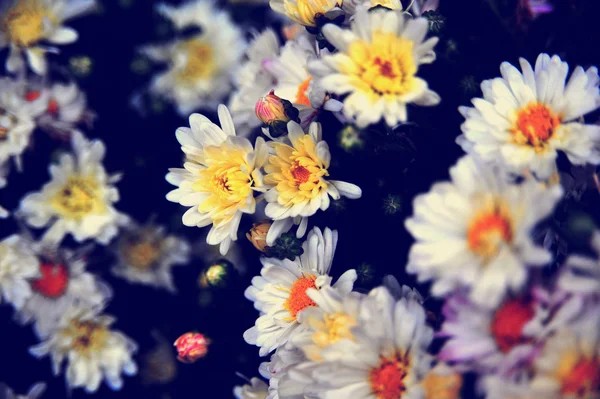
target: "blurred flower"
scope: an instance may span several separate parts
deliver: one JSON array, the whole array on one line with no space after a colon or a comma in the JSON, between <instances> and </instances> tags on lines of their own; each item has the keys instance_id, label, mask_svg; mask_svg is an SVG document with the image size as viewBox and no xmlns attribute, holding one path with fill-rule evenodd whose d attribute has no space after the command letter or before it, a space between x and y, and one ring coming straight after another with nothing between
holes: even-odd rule
<instances>
[{"instance_id":1,"label":"blurred flower","mask_svg":"<svg viewBox=\"0 0 600 399\"><path fill-rule=\"evenodd\" d=\"M229 275L231 266L227 260L222 260L208 267L204 273L205 278L208 285L215 287L224 286L229 279Z\"/></svg>"},{"instance_id":2,"label":"blurred flower","mask_svg":"<svg viewBox=\"0 0 600 399\"><path fill-rule=\"evenodd\" d=\"M194 114L190 116L190 128L179 128L175 134L186 156L185 169L171 169L166 178L169 183L178 187L167 194L168 200L191 208L182 217L183 225L202 227L213 224L205 242L211 245L220 245L220 253L225 256L233 240L237 240L237 231L243 213L254 214L256 203L254 195L255 191L262 191L262 174L260 169L267 159L268 154L266 144L261 137L257 138L254 148L248 139L237 137L230 113L224 105L219 105L218 112L221 128L202 115Z\"/></svg>"},{"instance_id":3,"label":"blurred flower","mask_svg":"<svg viewBox=\"0 0 600 399\"><path fill-rule=\"evenodd\" d=\"M299 112L290 102L275 95L272 89L268 94L258 99L256 103L255 110L256 116L260 119L262 123L268 126L270 136L276 138L287 134L287 123L291 120L298 123L301 121L298 116Z\"/></svg>"},{"instance_id":4,"label":"blurred flower","mask_svg":"<svg viewBox=\"0 0 600 399\"><path fill-rule=\"evenodd\" d=\"M412 6L411 12L413 16L418 17L429 11L435 11L438 9L440 0L416 0L411 2Z\"/></svg>"},{"instance_id":5,"label":"blurred flower","mask_svg":"<svg viewBox=\"0 0 600 399\"><path fill-rule=\"evenodd\" d=\"M548 0L519 0L517 7L517 24L520 25L528 21L534 20L540 15L550 13L553 11L553 7Z\"/></svg>"},{"instance_id":6,"label":"blurred flower","mask_svg":"<svg viewBox=\"0 0 600 399\"><path fill-rule=\"evenodd\" d=\"M275 150L275 155L270 156L265 167L266 176L263 182L270 187L264 195L268 203L265 209L266 215L274 220L272 229L276 231L280 229L282 224L288 223L286 219L298 217L302 218L301 227L298 231L298 237L302 236L306 228L307 218L315 214L319 209L326 210L330 203L330 198L337 199L342 195L352 199L360 198L361 194L360 188L354 184L333 180L325 180L329 175L328 169L331 156L326 142L322 140L321 124L313 122L310 126L309 134L305 134L300 125L290 120L288 124L288 137L292 146L274 141L272 145ZM272 245L276 237L268 235L267 244Z\"/></svg>"},{"instance_id":7,"label":"blurred flower","mask_svg":"<svg viewBox=\"0 0 600 399\"><path fill-rule=\"evenodd\" d=\"M177 363L172 352L172 348L160 334L153 330L152 336L157 340L156 346L147 353L144 359L144 366L141 372L143 381L148 384L167 384L174 380L177 374Z\"/></svg>"},{"instance_id":8,"label":"blurred flower","mask_svg":"<svg viewBox=\"0 0 600 399\"><path fill-rule=\"evenodd\" d=\"M270 0L270 5L273 10L287 16L290 19L302 25L312 27L316 27L318 23L314 20L320 15L323 15L339 7L339 3L338 0Z\"/></svg>"},{"instance_id":9,"label":"blurred flower","mask_svg":"<svg viewBox=\"0 0 600 399\"><path fill-rule=\"evenodd\" d=\"M24 99L25 87L25 82L21 81L13 80L9 78L2 78L0 81L0 167L5 166L11 157L15 160L17 167L21 169L21 161L20 156L29 144L31 135L35 128L35 124L34 119L45 111L44 105L37 103L29 103Z\"/></svg>"},{"instance_id":10,"label":"blurred flower","mask_svg":"<svg viewBox=\"0 0 600 399\"><path fill-rule=\"evenodd\" d=\"M208 350L208 346L211 342L210 340L200 333L196 333L188 332L179 337L173 345L176 346L178 353L178 360L184 363L193 363L206 355Z\"/></svg>"},{"instance_id":11,"label":"blurred flower","mask_svg":"<svg viewBox=\"0 0 600 399\"><path fill-rule=\"evenodd\" d=\"M461 374L453 370L444 363L438 363L435 367L428 372L422 383L425 391L425 399L461 399L461 390L463 383L463 378Z\"/></svg>"},{"instance_id":12,"label":"blurred flower","mask_svg":"<svg viewBox=\"0 0 600 399\"><path fill-rule=\"evenodd\" d=\"M297 257L303 254L303 250L302 245L299 239L292 233L286 233L281 234L275 241L273 245L268 247L265 253L266 256L272 258L276 258L280 260L288 259L293 261Z\"/></svg>"},{"instance_id":13,"label":"blurred flower","mask_svg":"<svg viewBox=\"0 0 600 399\"><path fill-rule=\"evenodd\" d=\"M96 392L103 378L113 390L119 390L123 384L121 373L128 375L134 375L137 371L137 366L130 356L137 351L137 346L133 341L120 332L110 330L109 327L115 322L115 318L100 314L101 308L92 308L80 306L73 306L65 311L57 328L46 340L35 346L30 348L30 353L38 358L51 354L54 374L59 375L63 361L67 358L66 382L70 388L84 387L87 392Z\"/></svg>"},{"instance_id":14,"label":"blurred flower","mask_svg":"<svg viewBox=\"0 0 600 399\"><path fill-rule=\"evenodd\" d=\"M266 220L259 223L254 223L250 231L246 235L247 239L253 244L255 248L261 252L265 252L266 248L268 248L266 245L266 239L268 231L271 225L271 221Z\"/></svg>"},{"instance_id":15,"label":"blurred flower","mask_svg":"<svg viewBox=\"0 0 600 399\"><path fill-rule=\"evenodd\" d=\"M5 302L11 303L18 311L22 308L33 293L28 281L30 279L39 277L39 270L37 260L27 241L20 236L16 235L12 235L0 241L0 293Z\"/></svg>"},{"instance_id":16,"label":"blurred flower","mask_svg":"<svg viewBox=\"0 0 600 399\"><path fill-rule=\"evenodd\" d=\"M163 288L173 293L177 291L172 279L171 270L174 265L184 265L189 262L190 246L185 239L172 235L167 235L164 227L150 224L143 226L131 222L119 239L115 247L115 252L119 261L113 266L112 271L114 275L121 277L132 283L138 283Z\"/></svg>"},{"instance_id":17,"label":"blurred flower","mask_svg":"<svg viewBox=\"0 0 600 399\"><path fill-rule=\"evenodd\" d=\"M45 337L54 329L65 311L74 303L92 306L99 306L105 303L112 295L110 287L96 276L86 271L86 253L82 251L74 252L69 250L49 247L43 243L29 242L28 244L36 254L39 272L37 276L29 279L28 283L31 287L32 294L23 307L17 314L17 319L22 323L35 322L35 330L38 336Z\"/></svg>"},{"instance_id":18,"label":"blurred flower","mask_svg":"<svg viewBox=\"0 0 600 399\"><path fill-rule=\"evenodd\" d=\"M41 397L44 392L46 388L46 383L37 383L32 386L29 390L27 394L23 395L18 395L14 394L13 390L3 384L0 384L0 397L3 399L37 399Z\"/></svg>"},{"instance_id":19,"label":"blurred flower","mask_svg":"<svg viewBox=\"0 0 600 399\"><path fill-rule=\"evenodd\" d=\"M25 65L22 56L23 51L32 70L39 75L45 75L47 71L47 63L45 57L45 52L57 52L57 49L42 45L43 41L58 45L74 43L78 37L77 32L71 28L64 27L63 23L74 17L79 16L93 9L96 4L95 0L7 0L0 7L0 47L10 47L10 52L5 66L9 72L15 73L24 69Z\"/></svg>"},{"instance_id":20,"label":"blurred flower","mask_svg":"<svg viewBox=\"0 0 600 399\"><path fill-rule=\"evenodd\" d=\"M298 317L304 309L318 305L307 295L307 290L311 288L320 289L331 284L332 279L329 275L337 242L337 232L326 228L323 233L318 228L314 228L309 234L303 246L304 253L293 261L264 258L260 259L263 265L260 276L255 277L252 281L252 285L246 289L245 294L246 298L254 302L255 307L262 312L255 325L244 333L244 339L249 343L260 347L259 355L264 356L275 349L283 345L296 334L306 328L299 323ZM347 270L332 287L344 296L351 292L356 276L355 270Z\"/></svg>"},{"instance_id":21,"label":"blurred flower","mask_svg":"<svg viewBox=\"0 0 600 399\"><path fill-rule=\"evenodd\" d=\"M93 63L91 58L87 56L77 56L69 58L69 63L71 71L76 75L82 77L88 76L91 72L92 67Z\"/></svg>"},{"instance_id":22,"label":"blurred flower","mask_svg":"<svg viewBox=\"0 0 600 399\"><path fill-rule=\"evenodd\" d=\"M99 140L89 141L79 132L73 132L72 139L73 154L62 154L58 164L50 165L49 171L53 179L43 187L41 191L28 194L21 200L20 211L29 226L40 228L51 225L46 231L43 240L59 244L67 233L71 233L77 242L93 239L102 244L107 244L117 233L120 225L124 224L127 218L112 206L119 198L118 190L112 185L121 177L107 175L102 163L105 153L105 145Z\"/></svg>"},{"instance_id":23,"label":"blurred flower","mask_svg":"<svg viewBox=\"0 0 600 399\"><path fill-rule=\"evenodd\" d=\"M323 35L341 52L330 55L323 55L322 59L309 62L309 69L320 87L329 92L340 95L349 94L343 101L343 112L346 117L353 120L360 128L376 123L382 119L391 127L407 120L406 104L411 103L426 106L432 106L439 103L440 97L428 88L427 82L416 76L419 65L433 62L436 58L432 48L438 43L438 38L431 38L422 43L428 29L427 19L411 19L400 12L382 9L369 10L359 6L351 30L345 30L333 24L326 25L323 29Z\"/></svg>"},{"instance_id":24,"label":"blurred flower","mask_svg":"<svg viewBox=\"0 0 600 399\"><path fill-rule=\"evenodd\" d=\"M414 216L406 221L406 227L416 240L410 251L407 271L418 275L419 281L434 280L431 292L434 296L446 296L456 289L465 287L469 292L469 299L478 305L488 308L496 308L508 292L516 293L527 282L527 268L544 266L552 259L549 252L533 243L530 236L535 225L551 213L562 194L561 188L556 185L549 187L530 179L518 185L505 183L504 171L486 165L473 157L464 156L450 170L451 182L435 183L428 194L417 196L414 201Z\"/></svg>"},{"instance_id":25,"label":"blurred flower","mask_svg":"<svg viewBox=\"0 0 600 399\"><path fill-rule=\"evenodd\" d=\"M237 131L239 135L244 136L248 134L251 130L260 126L261 122L258 118L255 111L256 102L273 88L275 84L275 79L265 66L279 55L279 41L275 32L271 29L266 29L259 35L257 35L251 43L246 53L247 60L243 62L235 76L235 81L236 89L230 98L228 107L232 113L232 117Z\"/></svg>"},{"instance_id":26,"label":"blurred flower","mask_svg":"<svg viewBox=\"0 0 600 399\"><path fill-rule=\"evenodd\" d=\"M141 49L142 53L155 62L168 64L167 71L156 76L151 83L150 89L152 93L165 98L173 102L181 115L186 115L200 108L211 109L226 97L232 89L231 70L236 68L243 54L245 43L240 30L231 20L228 14L215 8L211 2L197 0L186 3L178 8L164 4L158 6L157 11L172 22L177 32L182 33L190 28L199 28L201 32L193 36L177 39L165 44L146 46Z\"/></svg>"},{"instance_id":27,"label":"blurred flower","mask_svg":"<svg viewBox=\"0 0 600 399\"><path fill-rule=\"evenodd\" d=\"M461 127L463 134L461 144L465 150L472 149L487 161L500 162L514 172L531 171L539 178L546 179L555 174L557 151L564 151L571 163L579 165L587 163L600 164L600 126L582 123L577 119L598 108L600 103L599 78L596 67L584 71L582 67L577 67L567 83L568 65L555 55L539 54L534 70L526 60L520 59L522 73L505 61L500 68L502 77L482 82L483 99L473 99L474 108L461 107L460 111L466 120Z\"/></svg>"},{"instance_id":28,"label":"blurred flower","mask_svg":"<svg viewBox=\"0 0 600 399\"><path fill-rule=\"evenodd\" d=\"M361 136L360 132L355 126L351 125L347 125L339 132L338 136L339 144L344 150L349 151L355 149L364 147L364 142Z\"/></svg>"},{"instance_id":29,"label":"blurred flower","mask_svg":"<svg viewBox=\"0 0 600 399\"><path fill-rule=\"evenodd\" d=\"M233 393L236 399L266 399L268 394L268 385L262 380L258 378L253 378L248 382L250 383L243 386L238 386L234 387Z\"/></svg>"}]
</instances>

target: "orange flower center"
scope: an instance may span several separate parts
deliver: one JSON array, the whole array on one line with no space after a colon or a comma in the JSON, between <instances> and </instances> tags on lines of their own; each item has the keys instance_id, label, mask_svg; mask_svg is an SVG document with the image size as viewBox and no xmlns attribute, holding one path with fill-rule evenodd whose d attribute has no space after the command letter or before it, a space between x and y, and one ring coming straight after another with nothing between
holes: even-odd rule
<instances>
[{"instance_id":1,"label":"orange flower center","mask_svg":"<svg viewBox=\"0 0 600 399\"><path fill-rule=\"evenodd\" d=\"M307 95L309 86L312 79L312 77L309 77L300 84L297 91L295 103L309 106L311 105L309 99Z\"/></svg>"},{"instance_id":2,"label":"orange flower center","mask_svg":"<svg viewBox=\"0 0 600 399\"><path fill-rule=\"evenodd\" d=\"M515 346L525 343L529 340L523 336L523 327L534 317L534 311L531 303L517 299L506 301L495 313L491 324L491 332L500 351L504 353L509 353Z\"/></svg>"},{"instance_id":3,"label":"orange flower center","mask_svg":"<svg viewBox=\"0 0 600 399\"><path fill-rule=\"evenodd\" d=\"M316 288L315 279L316 281L316 276L313 275L303 276L297 279L293 284L288 298L284 304L284 308L288 310L294 321L298 313L308 307L317 306L315 302L306 295L306 290L310 288Z\"/></svg>"},{"instance_id":4,"label":"orange flower center","mask_svg":"<svg viewBox=\"0 0 600 399\"><path fill-rule=\"evenodd\" d=\"M517 120L514 127L511 130L517 143L534 147L540 151L550 139L554 133L555 129L560 125L560 118L551 111L546 105L537 103L532 103L520 109L517 114Z\"/></svg>"},{"instance_id":5,"label":"orange flower center","mask_svg":"<svg viewBox=\"0 0 600 399\"><path fill-rule=\"evenodd\" d=\"M388 359L382 357L379 366L370 370L369 377L372 392L375 397L379 399L400 399L406 388L404 384L404 379L408 373L408 359L404 359L396 357Z\"/></svg>"},{"instance_id":6,"label":"orange flower center","mask_svg":"<svg viewBox=\"0 0 600 399\"><path fill-rule=\"evenodd\" d=\"M293 176L298 184L306 183L310 178L311 174L309 170L303 166L301 166L296 160L292 165L290 169L290 171Z\"/></svg>"},{"instance_id":7,"label":"orange flower center","mask_svg":"<svg viewBox=\"0 0 600 399\"><path fill-rule=\"evenodd\" d=\"M378 57L377 56L374 60L374 64L378 66L379 66L379 70L380 74L386 77L391 78L396 78L397 76L393 69L392 63L388 60L383 61Z\"/></svg>"},{"instance_id":8,"label":"orange flower center","mask_svg":"<svg viewBox=\"0 0 600 399\"><path fill-rule=\"evenodd\" d=\"M25 95L25 100L29 102L35 101L36 100L41 96L41 92L39 91L27 91Z\"/></svg>"},{"instance_id":9,"label":"orange flower center","mask_svg":"<svg viewBox=\"0 0 600 399\"><path fill-rule=\"evenodd\" d=\"M512 242L512 227L510 219L504 215L501 209L494 208L490 211L483 212L477 215L471 223L468 229L467 236L468 245L471 251L485 258L493 257L497 253L501 242Z\"/></svg>"},{"instance_id":10,"label":"orange flower center","mask_svg":"<svg viewBox=\"0 0 600 399\"><path fill-rule=\"evenodd\" d=\"M69 279L68 271L65 265L48 263L42 263L40 266L40 272L42 276L38 279L31 281L31 286L33 290L49 298L57 298L63 295L67 290Z\"/></svg>"},{"instance_id":11,"label":"orange flower center","mask_svg":"<svg viewBox=\"0 0 600 399\"><path fill-rule=\"evenodd\" d=\"M581 359L563 380L561 391L562 395L571 395L578 398L585 398L592 397L592 393L597 393L600 389L600 358L597 357L592 359Z\"/></svg>"}]
</instances>

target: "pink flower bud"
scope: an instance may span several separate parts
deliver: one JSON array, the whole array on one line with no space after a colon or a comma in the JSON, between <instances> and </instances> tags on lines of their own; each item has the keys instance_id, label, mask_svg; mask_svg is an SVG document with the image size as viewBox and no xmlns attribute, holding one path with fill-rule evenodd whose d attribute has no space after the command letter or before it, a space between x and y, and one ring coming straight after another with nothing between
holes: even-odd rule
<instances>
[{"instance_id":1,"label":"pink flower bud","mask_svg":"<svg viewBox=\"0 0 600 399\"><path fill-rule=\"evenodd\" d=\"M182 335L175 341L174 346L176 346L178 353L178 360L184 363L193 363L205 356L208 350L208 345L210 344L210 340L200 333L195 333L189 332Z\"/></svg>"},{"instance_id":2,"label":"pink flower bud","mask_svg":"<svg viewBox=\"0 0 600 399\"><path fill-rule=\"evenodd\" d=\"M287 123L290 119L286 113L286 101L275 95L272 89L270 93L259 99L256 104L255 109L256 115L263 123L268 125L274 122L279 121Z\"/></svg>"}]
</instances>

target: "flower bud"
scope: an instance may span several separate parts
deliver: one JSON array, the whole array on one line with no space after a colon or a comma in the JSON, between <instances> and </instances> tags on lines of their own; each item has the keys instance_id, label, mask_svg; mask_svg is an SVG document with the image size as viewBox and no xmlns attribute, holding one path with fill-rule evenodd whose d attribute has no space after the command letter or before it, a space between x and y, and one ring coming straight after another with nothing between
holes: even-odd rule
<instances>
[{"instance_id":1,"label":"flower bud","mask_svg":"<svg viewBox=\"0 0 600 399\"><path fill-rule=\"evenodd\" d=\"M264 253L266 249L266 237L268 232L271 225L271 221L263 221L259 223L254 223L251 229L246 235L247 239L253 244L255 248Z\"/></svg>"},{"instance_id":2,"label":"flower bud","mask_svg":"<svg viewBox=\"0 0 600 399\"><path fill-rule=\"evenodd\" d=\"M173 345L176 346L178 353L178 360L184 363L193 363L206 355L210 341L210 340L203 335L199 333L188 332L179 337Z\"/></svg>"},{"instance_id":3,"label":"flower bud","mask_svg":"<svg viewBox=\"0 0 600 399\"><path fill-rule=\"evenodd\" d=\"M287 123L291 120L300 123L299 112L290 102L275 95L273 89L271 92L258 100L255 106L255 112L257 116L263 123L269 127L269 133L274 137L278 137L287 134Z\"/></svg>"}]
</instances>

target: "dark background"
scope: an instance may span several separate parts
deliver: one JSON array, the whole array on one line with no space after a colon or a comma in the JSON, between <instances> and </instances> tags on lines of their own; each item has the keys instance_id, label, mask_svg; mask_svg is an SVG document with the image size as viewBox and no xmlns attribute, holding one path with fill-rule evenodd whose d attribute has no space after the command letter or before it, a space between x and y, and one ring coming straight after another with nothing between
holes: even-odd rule
<instances>
[{"instance_id":1,"label":"dark background","mask_svg":"<svg viewBox=\"0 0 600 399\"><path fill-rule=\"evenodd\" d=\"M235 372L251 377L258 376L258 348L246 344L241 335L259 316L242 294L252 276L260 272L259 254L243 236L253 221L248 216L243 219L238 240L247 274L233 274L223 289L201 289L197 281L201 271L216 258L201 243L205 231L181 226L180 218L184 208L165 200L165 194L173 188L163 179L169 167L181 167L182 155L174 134L176 127L187 126L187 119L176 114L170 106L146 100L142 112L130 106L132 96L141 92L152 74L132 71L138 46L169 38L168 25L152 10L156 2L143 0L103 0L101 12L69 22L81 34L78 43L61 47L61 54L49 57L52 62L66 67L73 56L88 55L93 63L89 76L75 78L87 94L90 108L99 115L93 129L83 129L88 136L103 139L108 149L105 166L109 173L124 171L124 178L118 185L122 198L117 208L142 222L155 215L157 221L193 242L196 254L190 265L173 269L178 295L116 279L109 272L112 258L104 248L97 248L90 257L89 268L112 285L115 295L106 312L119 318L115 327L140 343L136 360L143 369L146 355L156 344L151 332L158 331L169 345L181 334L194 329L207 335L213 342L206 357L193 365L177 364L178 375L170 384L146 385L140 376L126 377L123 390L114 393L103 383L96 397L133 398L231 398L233 386L245 383ZM332 151L331 177L359 184L364 194L360 200L342 200L309 220L314 225L339 229L339 242L332 273L336 277L351 267L359 269L358 290L367 290L379 284L384 274L393 274L403 283L415 285L414 278L403 273L411 240L402 223L410 215L413 196L426 191L434 181L447 178L447 170L462 153L454 142L462 119L456 108L480 94L479 81L498 76L500 63L507 60L517 66L519 55L533 63L540 52L557 53L573 67L598 65L598 0L556 1L554 13L517 26L515 1L495 0L496 10L486 0L441 0L440 12L445 18L435 64L422 67L419 72L442 97L441 105L431 108L409 108L410 124L393 131L377 126L364 133L365 147L349 152L340 147L337 134L342 126L328 114L322 117L324 136ZM52 377L50 358L38 360L28 354L28 348L38 342L31 328L15 324L12 307L0 306L0 379L22 394L37 380L49 384L44 399L69 397L63 377ZM24 193L38 189L48 180L47 165L64 145L36 130L32 147L24 156L24 173L11 172L9 186L0 192L2 206L14 210ZM264 6L223 4L246 31L261 30L266 24L279 25ZM597 214L597 191L585 195L579 210ZM14 220L0 222L3 237L19 228ZM70 393L75 399L88 396L81 388ZM429 298L425 303L435 311L440 305ZM76 247L70 238L64 245ZM388 206L391 198L398 207ZM596 122L596 114L586 120ZM424 295L428 287L419 286ZM214 113L200 111L213 118ZM207 298L201 306L199 297Z\"/></svg>"}]
</instances>

